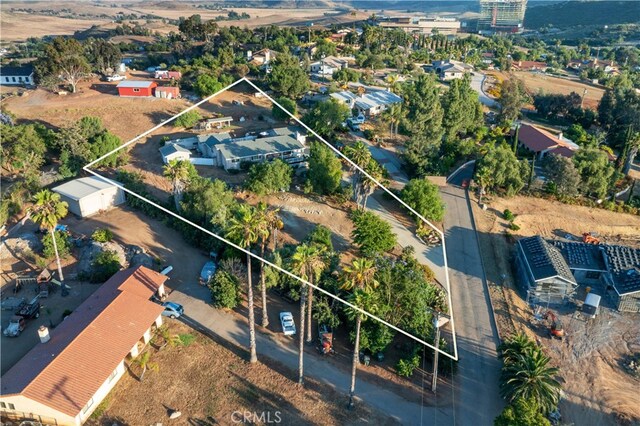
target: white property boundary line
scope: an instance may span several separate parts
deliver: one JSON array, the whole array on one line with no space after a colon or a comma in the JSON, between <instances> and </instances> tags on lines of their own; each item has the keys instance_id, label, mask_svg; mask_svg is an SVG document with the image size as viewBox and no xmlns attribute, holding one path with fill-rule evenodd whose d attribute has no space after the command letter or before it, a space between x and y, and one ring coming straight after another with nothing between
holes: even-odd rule
<instances>
[{"instance_id":1,"label":"white property boundary line","mask_svg":"<svg viewBox=\"0 0 640 426\"><path fill-rule=\"evenodd\" d=\"M444 233L393 193L350 159L283 107L247 78L244 77L202 100L113 150L84 166L84 170L105 182L115 186L172 216L219 240L224 242L256 259L261 261L275 269L301 282L359 312L424 345L456 361L458 360L457 344L447 260ZM452 355L366 311L286 270L222 237L186 219L174 212L126 188L122 185L91 170L90 167L118 151L125 148L135 142L167 124L189 111L190 111L243 81L247 83L280 108L288 115L345 160L375 183L386 192L438 233L441 238L445 271L445 281L450 312L454 354Z\"/></svg>"}]
</instances>

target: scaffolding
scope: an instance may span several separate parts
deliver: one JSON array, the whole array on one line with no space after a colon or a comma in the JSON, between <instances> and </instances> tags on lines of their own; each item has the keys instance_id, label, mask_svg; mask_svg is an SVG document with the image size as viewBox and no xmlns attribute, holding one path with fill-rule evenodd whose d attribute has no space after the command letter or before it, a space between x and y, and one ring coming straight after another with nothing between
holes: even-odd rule
<instances>
[{"instance_id":1,"label":"scaffolding","mask_svg":"<svg viewBox=\"0 0 640 426\"><path fill-rule=\"evenodd\" d=\"M478 28L481 32L484 31L507 33L519 32L523 30L523 24L526 8L527 0L480 0L480 11L481 15L478 22Z\"/></svg>"}]
</instances>

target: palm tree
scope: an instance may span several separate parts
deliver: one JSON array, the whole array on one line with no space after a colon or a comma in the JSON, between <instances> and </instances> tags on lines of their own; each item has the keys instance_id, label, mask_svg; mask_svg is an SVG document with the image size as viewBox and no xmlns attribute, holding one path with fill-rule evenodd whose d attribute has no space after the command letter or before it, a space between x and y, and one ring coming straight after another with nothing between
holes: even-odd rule
<instances>
[{"instance_id":1,"label":"palm tree","mask_svg":"<svg viewBox=\"0 0 640 426\"><path fill-rule=\"evenodd\" d=\"M376 190L377 184L371 179L365 176L361 184L362 188L362 209L364 210L367 201L369 196ZM382 169L379 163L372 158L365 170L369 175L377 181L379 182L383 179L383 174Z\"/></svg>"},{"instance_id":2,"label":"palm tree","mask_svg":"<svg viewBox=\"0 0 640 426\"><path fill-rule=\"evenodd\" d=\"M390 136L397 136L398 132L398 127L404 115L404 111L401 103L396 103L391 105L385 113L386 117L390 124Z\"/></svg>"},{"instance_id":3,"label":"palm tree","mask_svg":"<svg viewBox=\"0 0 640 426\"><path fill-rule=\"evenodd\" d=\"M68 203L60 200L60 195L48 190L42 190L35 194L34 199L33 213L31 217L33 221L49 231L52 239L58 270L59 278L62 284L64 280L56 239L55 229L59 221L67 215L68 211Z\"/></svg>"},{"instance_id":4,"label":"palm tree","mask_svg":"<svg viewBox=\"0 0 640 426\"><path fill-rule=\"evenodd\" d=\"M159 364L150 361L150 352L145 352L133 360L132 364L138 365L142 370L142 371L138 379L141 383L143 380L143 378L148 368L149 369L155 371L159 371Z\"/></svg>"},{"instance_id":5,"label":"palm tree","mask_svg":"<svg viewBox=\"0 0 640 426\"><path fill-rule=\"evenodd\" d=\"M305 243L297 247L291 258L292 268L301 278L313 284L314 279L321 271L326 266L326 262L322 255L325 248L317 245L309 245ZM313 287L307 286L304 282L301 287L300 298L300 317L299 340L299 383L303 384L303 361L304 345L305 323L305 314L309 317L309 329L307 333L308 341L311 341L311 307L313 296ZM310 307L307 313L306 308L307 290L310 303Z\"/></svg>"},{"instance_id":6,"label":"palm tree","mask_svg":"<svg viewBox=\"0 0 640 426\"><path fill-rule=\"evenodd\" d=\"M250 362L253 363L257 362L256 346L255 327L254 307L251 270L251 255L249 254L250 248L259 238L258 226L256 224L256 212L254 207L242 203L235 212L234 216L230 220L226 232L226 237L230 239L243 248L247 250L247 292L249 316L250 348Z\"/></svg>"},{"instance_id":7,"label":"palm tree","mask_svg":"<svg viewBox=\"0 0 640 426\"><path fill-rule=\"evenodd\" d=\"M272 235L273 245L272 253L276 252L277 246L277 231L284 228L284 223L282 219L279 215L280 209L278 208L270 208L265 213L271 235Z\"/></svg>"},{"instance_id":8,"label":"palm tree","mask_svg":"<svg viewBox=\"0 0 640 426\"><path fill-rule=\"evenodd\" d=\"M500 394L510 403L518 399L534 399L542 410L547 413L555 409L559 401L561 389L560 383L553 377L559 372L558 368L549 366L550 359L540 349L536 348L518 356L513 361L504 365L500 380Z\"/></svg>"},{"instance_id":9,"label":"palm tree","mask_svg":"<svg viewBox=\"0 0 640 426\"><path fill-rule=\"evenodd\" d=\"M353 144L346 146L344 150L345 155L356 165L363 170L370 163L371 157L371 153L365 143L359 140ZM362 174L359 169L352 165L351 166L351 170L353 174L353 178L354 196L357 204L361 198L361 190Z\"/></svg>"},{"instance_id":10,"label":"palm tree","mask_svg":"<svg viewBox=\"0 0 640 426\"><path fill-rule=\"evenodd\" d=\"M353 261L351 266L346 266L343 271L343 280L342 289L353 292L353 299L357 304L379 284L375 278L376 268L372 260L364 258ZM353 407L354 403L353 400L355 392L355 385L357 366L359 362L359 349L360 331L362 319L362 313L356 312L356 336L354 346L351 383L349 395L349 406Z\"/></svg>"},{"instance_id":11,"label":"palm tree","mask_svg":"<svg viewBox=\"0 0 640 426\"><path fill-rule=\"evenodd\" d=\"M170 160L169 163L164 166L163 171L163 175L172 182L173 188L173 193L176 209L178 211L180 211L180 202L182 197L182 193L190 177L191 171L191 165L188 161L182 160Z\"/></svg>"},{"instance_id":12,"label":"palm tree","mask_svg":"<svg viewBox=\"0 0 640 426\"><path fill-rule=\"evenodd\" d=\"M266 203L260 202L256 210L256 229L260 241L261 251L261 256L264 260L265 252L265 248L268 242L271 228L270 224L270 220L268 216L268 208ZM268 318L266 284L265 269L265 265L262 260L260 263L260 279L262 303L262 327L268 327L269 322Z\"/></svg>"},{"instance_id":13,"label":"palm tree","mask_svg":"<svg viewBox=\"0 0 640 426\"><path fill-rule=\"evenodd\" d=\"M518 359L518 356L531 352L537 349L535 342L529 339L529 338L524 332L519 332L509 337L499 346L500 356L505 364L511 363Z\"/></svg>"}]
</instances>

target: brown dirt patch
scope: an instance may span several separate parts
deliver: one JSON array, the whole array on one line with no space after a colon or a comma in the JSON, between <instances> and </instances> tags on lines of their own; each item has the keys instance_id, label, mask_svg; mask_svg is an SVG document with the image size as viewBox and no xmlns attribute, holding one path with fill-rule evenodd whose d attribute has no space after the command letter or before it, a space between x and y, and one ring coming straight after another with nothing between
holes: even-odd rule
<instances>
[{"instance_id":1,"label":"brown dirt patch","mask_svg":"<svg viewBox=\"0 0 640 426\"><path fill-rule=\"evenodd\" d=\"M159 365L159 371L148 371L143 382L139 382L130 374L125 375L106 399L104 415L98 420L89 423L111 425L116 421L129 424L151 424L168 421L167 407L179 410L182 414L175 424L233 424L233 412L268 413L274 419L277 412L282 424L347 425L370 424L391 425L397 423L388 417L362 404L358 404L355 412L346 410L346 396L339 394L328 386L308 378L303 389L290 380L296 373L279 364L270 362L251 365L238 355L242 350L224 347L178 322L170 321L171 332L178 334L193 334L197 339L187 347L166 347L159 351L149 346L152 360ZM134 372L139 372L134 365Z\"/></svg>"},{"instance_id":2,"label":"brown dirt patch","mask_svg":"<svg viewBox=\"0 0 640 426\"><path fill-rule=\"evenodd\" d=\"M536 93L540 90L546 93L557 93L565 95L575 92L582 96L585 89L587 90L585 97L584 104L585 108L596 109L599 102L605 91L604 89L590 85L582 83L578 81L555 77L543 74L526 72L517 72L513 75L523 80L528 90L532 93Z\"/></svg>"}]
</instances>

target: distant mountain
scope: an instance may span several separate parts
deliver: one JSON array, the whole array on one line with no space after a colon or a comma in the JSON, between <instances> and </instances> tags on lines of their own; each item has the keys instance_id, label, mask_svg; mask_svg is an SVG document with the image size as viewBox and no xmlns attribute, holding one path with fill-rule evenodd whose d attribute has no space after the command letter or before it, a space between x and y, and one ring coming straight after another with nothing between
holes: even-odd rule
<instances>
[{"instance_id":1,"label":"distant mountain","mask_svg":"<svg viewBox=\"0 0 640 426\"><path fill-rule=\"evenodd\" d=\"M574 1L560 3L536 5L530 2L525 15L524 24L527 29L536 29L550 25L559 28L565 28L577 26L602 25L608 25L628 23L640 23L640 5L635 1Z\"/></svg>"}]
</instances>

